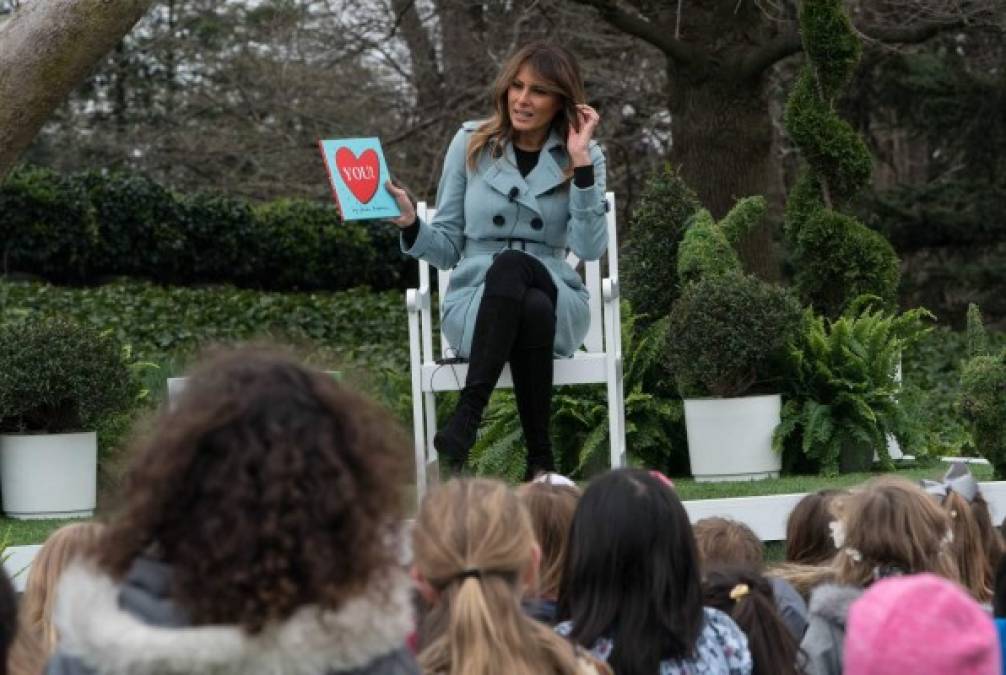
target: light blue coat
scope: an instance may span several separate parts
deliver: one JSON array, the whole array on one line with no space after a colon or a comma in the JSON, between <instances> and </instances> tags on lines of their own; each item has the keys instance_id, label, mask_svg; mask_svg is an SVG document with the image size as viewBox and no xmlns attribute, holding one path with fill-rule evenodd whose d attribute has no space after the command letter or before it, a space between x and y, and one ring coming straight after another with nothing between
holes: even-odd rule
<instances>
[{"instance_id":1,"label":"light blue coat","mask_svg":"<svg viewBox=\"0 0 1006 675\"><path fill-rule=\"evenodd\" d=\"M607 246L605 188L605 158L599 146L591 141L590 152L594 170L594 185L583 190L564 178L569 159L563 141L553 129L542 150L537 164L525 179L517 169L513 147L508 142L503 156L495 160L484 152L473 171L466 166L467 144L479 122L466 122L450 142L437 195L435 216L430 223L422 222L416 239L411 249L402 241L402 251L441 269L453 268L449 288L442 302L442 331L461 357L469 356L477 312L483 293L485 275L495 255L508 246L506 239L522 239L538 243L524 249L541 261L548 270L557 289L555 355L569 357L580 347L589 327L588 293L578 273L564 261L567 248L584 260L598 260ZM509 247L522 249L518 241Z\"/></svg>"}]
</instances>

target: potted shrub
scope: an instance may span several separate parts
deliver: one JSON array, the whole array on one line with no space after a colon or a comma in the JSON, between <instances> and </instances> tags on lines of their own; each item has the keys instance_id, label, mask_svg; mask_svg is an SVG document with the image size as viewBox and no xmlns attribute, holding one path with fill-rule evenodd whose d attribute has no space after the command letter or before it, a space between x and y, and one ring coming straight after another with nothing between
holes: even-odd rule
<instances>
[{"instance_id":1,"label":"potted shrub","mask_svg":"<svg viewBox=\"0 0 1006 675\"><path fill-rule=\"evenodd\" d=\"M969 306L967 318L968 359L963 363L958 407L969 425L975 447L991 463L996 479L1006 479L1006 350L992 355L978 308L973 303Z\"/></svg>"},{"instance_id":2,"label":"potted shrub","mask_svg":"<svg viewBox=\"0 0 1006 675\"><path fill-rule=\"evenodd\" d=\"M782 421L775 435L775 446L780 452L790 439L798 440L799 453L826 475L870 470L876 456L889 464L888 437L893 434L905 447L914 447L916 428L909 411L896 400L900 387L897 374L902 351L930 330L922 321L933 316L926 309L916 309L900 314L881 309L871 310L861 299L854 302L847 313L834 320L817 315L810 308L805 311L800 330L787 350L788 400L783 409Z\"/></svg>"},{"instance_id":3,"label":"potted shrub","mask_svg":"<svg viewBox=\"0 0 1006 675\"><path fill-rule=\"evenodd\" d=\"M720 480L746 480L777 476L781 466L780 456L772 450L772 435L779 422L781 402L778 379L783 350L799 322L800 310L797 300L788 290L735 271L702 276L686 286L671 311L668 347L668 362L684 403L690 462L693 476L699 481Z\"/></svg>"},{"instance_id":4,"label":"potted shrub","mask_svg":"<svg viewBox=\"0 0 1006 675\"><path fill-rule=\"evenodd\" d=\"M141 389L130 369L124 348L110 335L61 319L29 319L22 322L0 326L0 474L3 510L11 517L27 518L91 516L96 502L97 425L104 417L130 410Z\"/></svg>"}]
</instances>

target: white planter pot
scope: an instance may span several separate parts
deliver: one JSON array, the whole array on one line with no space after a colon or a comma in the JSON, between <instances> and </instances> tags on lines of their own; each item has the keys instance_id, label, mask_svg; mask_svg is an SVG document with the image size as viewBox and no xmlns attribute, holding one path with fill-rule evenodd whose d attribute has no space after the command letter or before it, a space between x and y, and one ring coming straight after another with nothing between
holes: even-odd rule
<instances>
[{"instance_id":1,"label":"white planter pot","mask_svg":"<svg viewBox=\"0 0 1006 675\"><path fill-rule=\"evenodd\" d=\"M0 484L3 511L11 518L26 519L92 517L96 503L97 440L94 432L62 434L22 434L0 435Z\"/></svg>"},{"instance_id":2,"label":"white planter pot","mask_svg":"<svg viewBox=\"0 0 1006 675\"><path fill-rule=\"evenodd\" d=\"M686 399L684 403L689 454L692 473L696 481L741 481L777 477L781 468L781 457L772 450L772 435L780 422L781 395L771 395L715 399Z\"/></svg>"}]
</instances>

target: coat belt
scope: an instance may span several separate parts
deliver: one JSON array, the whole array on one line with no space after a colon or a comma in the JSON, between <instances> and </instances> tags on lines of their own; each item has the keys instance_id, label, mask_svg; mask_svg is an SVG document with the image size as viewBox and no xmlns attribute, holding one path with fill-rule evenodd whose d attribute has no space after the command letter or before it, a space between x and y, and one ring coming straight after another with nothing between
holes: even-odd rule
<instances>
[{"instance_id":1,"label":"coat belt","mask_svg":"<svg viewBox=\"0 0 1006 675\"><path fill-rule=\"evenodd\" d=\"M567 249L560 247L554 247L541 242L533 241L520 238L496 238L483 240L467 239L465 244L464 255L469 256L491 254L495 254L507 249L521 250L540 257L566 258Z\"/></svg>"}]
</instances>

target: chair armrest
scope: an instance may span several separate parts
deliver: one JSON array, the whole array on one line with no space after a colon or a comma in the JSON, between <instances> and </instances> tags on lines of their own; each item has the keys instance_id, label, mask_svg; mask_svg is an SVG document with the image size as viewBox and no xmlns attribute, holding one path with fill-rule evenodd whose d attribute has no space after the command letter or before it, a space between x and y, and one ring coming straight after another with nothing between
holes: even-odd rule
<instances>
[{"instance_id":1,"label":"chair armrest","mask_svg":"<svg viewBox=\"0 0 1006 675\"><path fill-rule=\"evenodd\" d=\"M411 288L406 290L406 301L408 312L412 313L416 313L430 307L430 293L428 285L418 288Z\"/></svg>"},{"instance_id":2,"label":"chair armrest","mask_svg":"<svg viewBox=\"0 0 1006 675\"><path fill-rule=\"evenodd\" d=\"M602 280L602 296L605 302L617 301L620 295L619 283L617 277L609 277Z\"/></svg>"}]
</instances>

